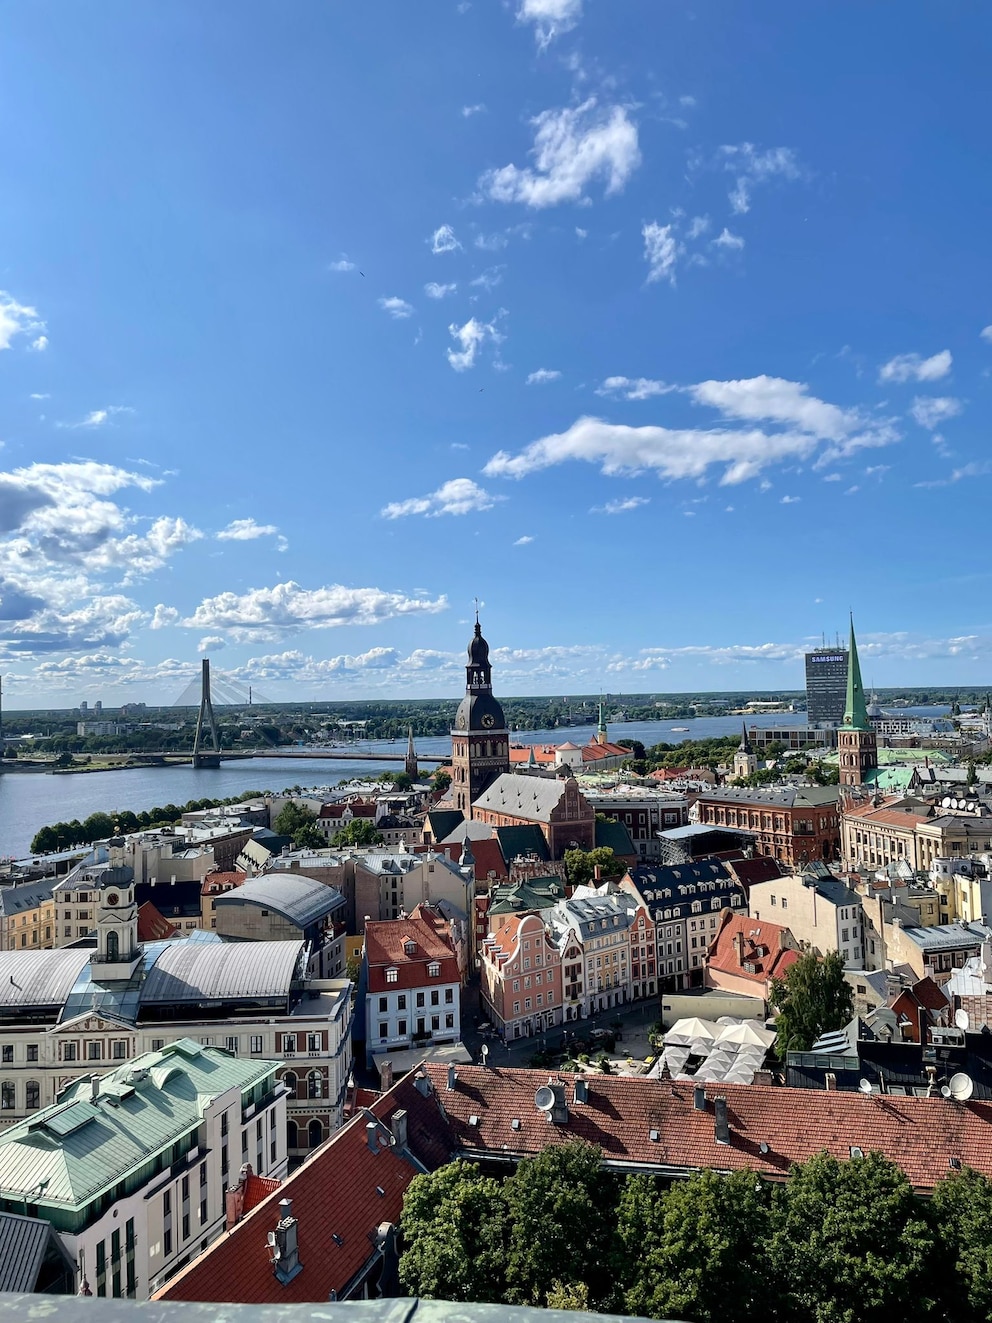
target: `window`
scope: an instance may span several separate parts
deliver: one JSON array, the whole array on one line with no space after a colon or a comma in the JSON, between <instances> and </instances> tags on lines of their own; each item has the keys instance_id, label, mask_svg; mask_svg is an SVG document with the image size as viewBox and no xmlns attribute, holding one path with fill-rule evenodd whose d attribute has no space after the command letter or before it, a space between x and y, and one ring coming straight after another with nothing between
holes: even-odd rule
<instances>
[{"instance_id":1,"label":"window","mask_svg":"<svg viewBox=\"0 0 992 1323\"><path fill-rule=\"evenodd\" d=\"M229 1132L229 1127L228 1114L226 1111L221 1114L221 1121L220 1132L222 1137L226 1137ZM204 1170L202 1167L201 1172Z\"/></svg>"},{"instance_id":2,"label":"window","mask_svg":"<svg viewBox=\"0 0 992 1323\"><path fill-rule=\"evenodd\" d=\"M164 1045L164 1039L152 1039L151 1048L152 1051L160 1051Z\"/></svg>"},{"instance_id":3,"label":"window","mask_svg":"<svg viewBox=\"0 0 992 1323\"><path fill-rule=\"evenodd\" d=\"M407 1034L407 1019L399 1019L397 1026L397 1032L400 1037L405 1037Z\"/></svg>"},{"instance_id":4,"label":"window","mask_svg":"<svg viewBox=\"0 0 992 1323\"><path fill-rule=\"evenodd\" d=\"M114 1059L119 1060L125 1059L127 1055L127 1045L126 1040L116 1040L112 1045L112 1055Z\"/></svg>"},{"instance_id":5,"label":"window","mask_svg":"<svg viewBox=\"0 0 992 1323\"><path fill-rule=\"evenodd\" d=\"M395 983L398 979L398 969L395 967L391 967L386 969L386 981L390 983Z\"/></svg>"},{"instance_id":6,"label":"window","mask_svg":"<svg viewBox=\"0 0 992 1323\"><path fill-rule=\"evenodd\" d=\"M384 1041L388 1039L388 1022L379 1022L378 1035L380 1041Z\"/></svg>"},{"instance_id":7,"label":"window","mask_svg":"<svg viewBox=\"0 0 992 1323\"><path fill-rule=\"evenodd\" d=\"M407 994L397 994L397 1009L404 1012L407 1008Z\"/></svg>"},{"instance_id":8,"label":"window","mask_svg":"<svg viewBox=\"0 0 992 1323\"><path fill-rule=\"evenodd\" d=\"M226 1049L231 1052L236 1054L238 1052L239 1044L239 1040L238 1036L227 1036L225 1042Z\"/></svg>"},{"instance_id":9,"label":"window","mask_svg":"<svg viewBox=\"0 0 992 1323\"><path fill-rule=\"evenodd\" d=\"M419 1009L425 1007L425 996L424 992L416 992L416 1007Z\"/></svg>"},{"instance_id":10,"label":"window","mask_svg":"<svg viewBox=\"0 0 992 1323\"><path fill-rule=\"evenodd\" d=\"M37 1044L28 1044L26 1051L27 1053L26 1058L28 1062L37 1062L39 1059L39 1049Z\"/></svg>"},{"instance_id":11,"label":"window","mask_svg":"<svg viewBox=\"0 0 992 1323\"><path fill-rule=\"evenodd\" d=\"M308 1052L318 1052L322 1050L322 1037L320 1033L309 1033L307 1040Z\"/></svg>"},{"instance_id":12,"label":"window","mask_svg":"<svg viewBox=\"0 0 992 1323\"><path fill-rule=\"evenodd\" d=\"M165 1256L169 1256L172 1252L173 1237L171 1228L165 1228L163 1235L163 1251Z\"/></svg>"},{"instance_id":13,"label":"window","mask_svg":"<svg viewBox=\"0 0 992 1323\"><path fill-rule=\"evenodd\" d=\"M431 1024L432 1032L438 1031L440 1026L440 1021L439 1016L431 1016Z\"/></svg>"},{"instance_id":14,"label":"window","mask_svg":"<svg viewBox=\"0 0 992 1323\"><path fill-rule=\"evenodd\" d=\"M454 1015L450 1013L445 1016L445 1025L446 1029L454 1029Z\"/></svg>"},{"instance_id":15,"label":"window","mask_svg":"<svg viewBox=\"0 0 992 1323\"><path fill-rule=\"evenodd\" d=\"M40 1108L40 1086L37 1081L29 1080L26 1085L26 1110L34 1110Z\"/></svg>"},{"instance_id":16,"label":"window","mask_svg":"<svg viewBox=\"0 0 992 1323\"><path fill-rule=\"evenodd\" d=\"M4 1045L2 1049L2 1060L3 1064L8 1064L13 1063L14 1058L12 1045Z\"/></svg>"},{"instance_id":17,"label":"window","mask_svg":"<svg viewBox=\"0 0 992 1323\"><path fill-rule=\"evenodd\" d=\"M92 1041L87 1044L88 1049L87 1054L89 1060L100 1060L102 1056L102 1045L100 1042Z\"/></svg>"},{"instance_id":18,"label":"window","mask_svg":"<svg viewBox=\"0 0 992 1323\"><path fill-rule=\"evenodd\" d=\"M434 961L429 963L428 968L428 973L430 977L438 977L440 974L440 962Z\"/></svg>"},{"instance_id":19,"label":"window","mask_svg":"<svg viewBox=\"0 0 992 1323\"><path fill-rule=\"evenodd\" d=\"M380 1014L387 1013L388 1009L388 997L380 997L378 1007Z\"/></svg>"},{"instance_id":20,"label":"window","mask_svg":"<svg viewBox=\"0 0 992 1323\"><path fill-rule=\"evenodd\" d=\"M250 1050L253 1053L261 1053L263 1049L263 1043L262 1036L258 1035L251 1035Z\"/></svg>"},{"instance_id":21,"label":"window","mask_svg":"<svg viewBox=\"0 0 992 1323\"><path fill-rule=\"evenodd\" d=\"M295 1053L296 1049L296 1034L282 1034L282 1051L285 1053Z\"/></svg>"},{"instance_id":22,"label":"window","mask_svg":"<svg viewBox=\"0 0 992 1323\"><path fill-rule=\"evenodd\" d=\"M183 1176L181 1184L181 1192L182 1200L185 1204L189 1200L190 1188L189 1174Z\"/></svg>"},{"instance_id":23,"label":"window","mask_svg":"<svg viewBox=\"0 0 992 1323\"><path fill-rule=\"evenodd\" d=\"M312 1099L318 1099L324 1097L324 1082L322 1074L317 1071L312 1071L308 1077L308 1097ZM380 1035L384 1037L387 1035Z\"/></svg>"},{"instance_id":24,"label":"window","mask_svg":"<svg viewBox=\"0 0 992 1323\"><path fill-rule=\"evenodd\" d=\"M444 997L445 1004L453 1004L454 996L454 990L446 987Z\"/></svg>"},{"instance_id":25,"label":"window","mask_svg":"<svg viewBox=\"0 0 992 1323\"><path fill-rule=\"evenodd\" d=\"M165 1190L163 1197L163 1217L167 1217L171 1215L171 1190Z\"/></svg>"},{"instance_id":26,"label":"window","mask_svg":"<svg viewBox=\"0 0 992 1323\"><path fill-rule=\"evenodd\" d=\"M63 1061L77 1061L77 1043L69 1042L63 1045Z\"/></svg>"},{"instance_id":27,"label":"window","mask_svg":"<svg viewBox=\"0 0 992 1323\"><path fill-rule=\"evenodd\" d=\"M431 1005L435 1006L439 1005L440 998L438 989L432 989L430 996Z\"/></svg>"},{"instance_id":28,"label":"window","mask_svg":"<svg viewBox=\"0 0 992 1323\"><path fill-rule=\"evenodd\" d=\"M781 909L788 909L788 902L787 897L783 896L781 899Z\"/></svg>"},{"instance_id":29,"label":"window","mask_svg":"<svg viewBox=\"0 0 992 1323\"><path fill-rule=\"evenodd\" d=\"M182 1220L182 1238L184 1242L190 1237L190 1218L188 1213L183 1215Z\"/></svg>"}]
</instances>

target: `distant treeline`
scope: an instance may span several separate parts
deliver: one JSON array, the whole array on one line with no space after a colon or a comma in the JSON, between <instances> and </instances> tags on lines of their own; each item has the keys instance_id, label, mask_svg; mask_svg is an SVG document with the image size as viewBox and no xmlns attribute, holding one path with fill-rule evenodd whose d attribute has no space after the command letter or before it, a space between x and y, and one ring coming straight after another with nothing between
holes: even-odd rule
<instances>
[{"instance_id":1,"label":"distant treeline","mask_svg":"<svg viewBox=\"0 0 992 1323\"><path fill-rule=\"evenodd\" d=\"M114 813L95 812L82 821L59 822L41 828L33 837L30 848L32 853L42 853L89 844L115 835L177 823L184 813L238 803L260 796L263 792L249 789L234 797L216 799L206 798L188 801L185 805L168 804L137 813L127 810Z\"/></svg>"}]
</instances>

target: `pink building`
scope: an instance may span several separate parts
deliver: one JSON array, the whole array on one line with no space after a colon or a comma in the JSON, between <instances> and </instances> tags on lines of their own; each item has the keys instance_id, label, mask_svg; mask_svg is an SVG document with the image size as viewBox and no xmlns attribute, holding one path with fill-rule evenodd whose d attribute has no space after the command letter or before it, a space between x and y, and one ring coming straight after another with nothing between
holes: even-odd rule
<instances>
[{"instance_id":1,"label":"pink building","mask_svg":"<svg viewBox=\"0 0 992 1323\"><path fill-rule=\"evenodd\" d=\"M540 916L532 914L499 916L481 948L481 994L485 1013L507 1041L536 1034L562 1022L562 970L560 953L549 937Z\"/></svg>"},{"instance_id":2,"label":"pink building","mask_svg":"<svg viewBox=\"0 0 992 1323\"><path fill-rule=\"evenodd\" d=\"M656 925L647 906L641 899L632 884L630 890L622 889L635 904L632 921L629 931L630 953L631 995L634 1000L657 995L659 987L656 971Z\"/></svg>"}]
</instances>

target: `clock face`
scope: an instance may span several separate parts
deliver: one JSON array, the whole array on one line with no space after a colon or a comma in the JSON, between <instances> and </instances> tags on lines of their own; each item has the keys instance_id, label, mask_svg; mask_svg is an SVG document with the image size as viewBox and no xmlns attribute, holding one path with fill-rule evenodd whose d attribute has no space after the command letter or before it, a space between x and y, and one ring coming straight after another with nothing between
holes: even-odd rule
<instances>
[{"instance_id":1,"label":"clock face","mask_svg":"<svg viewBox=\"0 0 992 1323\"><path fill-rule=\"evenodd\" d=\"M484 728L488 729L494 726L495 722L494 716L490 713L485 713L481 719L481 723Z\"/></svg>"},{"instance_id":2,"label":"clock face","mask_svg":"<svg viewBox=\"0 0 992 1323\"><path fill-rule=\"evenodd\" d=\"M116 893L112 892L107 895L107 903L111 906L116 906L119 902L119 897Z\"/></svg>"},{"instance_id":3,"label":"clock face","mask_svg":"<svg viewBox=\"0 0 992 1323\"><path fill-rule=\"evenodd\" d=\"M464 714L458 713L456 720L456 727L459 729L464 729L466 725L466 719Z\"/></svg>"}]
</instances>

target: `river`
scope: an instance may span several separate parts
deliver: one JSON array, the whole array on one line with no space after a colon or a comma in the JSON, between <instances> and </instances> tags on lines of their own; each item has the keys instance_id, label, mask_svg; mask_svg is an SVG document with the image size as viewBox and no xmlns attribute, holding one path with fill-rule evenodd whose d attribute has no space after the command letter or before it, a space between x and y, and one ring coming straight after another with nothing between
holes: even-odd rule
<instances>
[{"instance_id":1,"label":"river","mask_svg":"<svg viewBox=\"0 0 992 1323\"><path fill-rule=\"evenodd\" d=\"M329 787L347 779L373 777L387 770L402 770L398 762L359 761L351 763L313 759L286 760L262 757L222 764L219 769L195 769L187 765L59 775L7 772L0 774L0 856L26 856L33 836L42 826L58 821L82 820L95 811L143 810L169 803L182 805L194 799L234 797L248 790L280 791L288 787ZM647 746L662 742L677 743L731 734L739 730L742 718L729 716L610 724L610 739L638 739ZM594 725L530 732L514 732L513 741L521 743L565 742L586 743L595 733ZM449 737L418 739L417 750L425 755L450 753ZM763 724L794 725L805 722L805 713L763 714L758 718ZM363 752L405 753L405 742L375 742L361 746ZM920 715L944 715L947 708L903 710Z\"/></svg>"}]
</instances>

